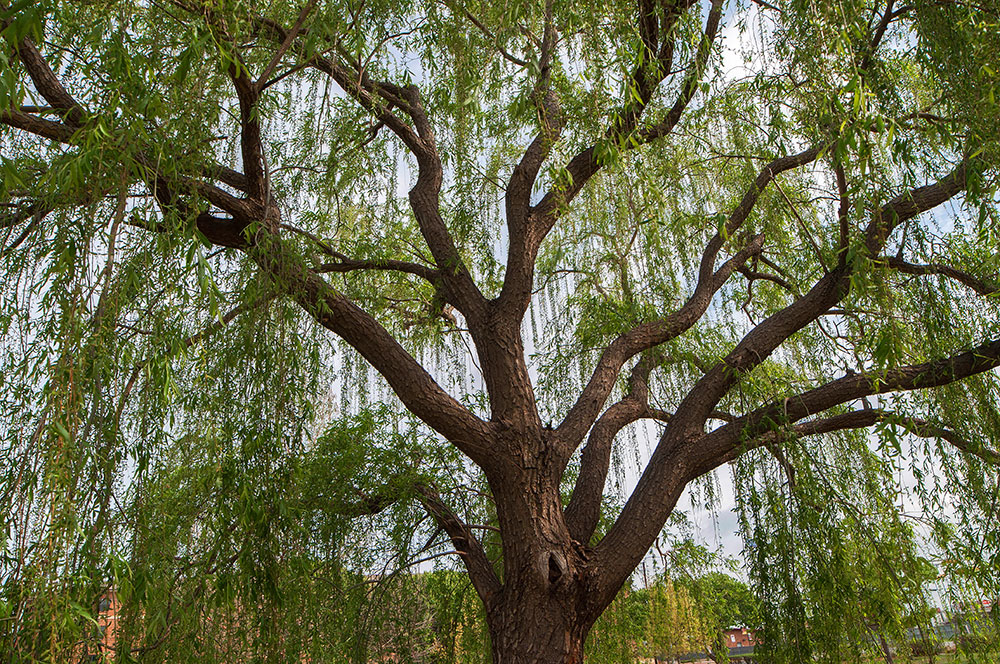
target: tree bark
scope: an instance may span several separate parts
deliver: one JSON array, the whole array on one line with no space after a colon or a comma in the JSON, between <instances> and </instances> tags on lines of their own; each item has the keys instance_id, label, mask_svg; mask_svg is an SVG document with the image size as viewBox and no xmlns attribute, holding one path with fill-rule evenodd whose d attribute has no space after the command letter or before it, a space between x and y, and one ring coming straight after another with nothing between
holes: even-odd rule
<instances>
[{"instance_id":1,"label":"tree bark","mask_svg":"<svg viewBox=\"0 0 1000 664\"><path fill-rule=\"evenodd\" d=\"M500 609L491 613L488 620L492 646L492 660L494 664L579 664L583 662L583 645L590 626L581 623L578 616L565 612L557 600L544 594L522 592L511 594L511 600Z\"/></svg>"},{"instance_id":2,"label":"tree bark","mask_svg":"<svg viewBox=\"0 0 1000 664\"><path fill-rule=\"evenodd\" d=\"M494 664L539 664L544 663L577 664L583 661L583 645L590 629L603 608L596 599L605 595L596 591L599 575L592 563L589 549L572 538L563 516L558 479L565 462L542 433L525 431L509 440L500 439L514 450L515 439L522 450L534 451L503 465L490 478L495 490L497 512L504 548L503 587L486 605Z\"/></svg>"}]
</instances>

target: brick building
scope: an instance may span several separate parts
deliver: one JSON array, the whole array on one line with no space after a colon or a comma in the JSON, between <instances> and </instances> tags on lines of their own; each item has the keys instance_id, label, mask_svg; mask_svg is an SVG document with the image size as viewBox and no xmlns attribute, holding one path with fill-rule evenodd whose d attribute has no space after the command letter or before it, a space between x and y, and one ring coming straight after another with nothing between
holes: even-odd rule
<instances>
[{"instance_id":1,"label":"brick building","mask_svg":"<svg viewBox=\"0 0 1000 664\"><path fill-rule=\"evenodd\" d=\"M752 631L745 628L736 627L727 629L724 633L726 646L730 648L745 648L757 645L758 642Z\"/></svg>"},{"instance_id":2,"label":"brick building","mask_svg":"<svg viewBox=\"0 0 1000 664\"><path fill-rule=\"evenodd\" d=\"M100 638L82 643L79 660L80 664L91 662L113 662L113 652L117 638L119 613L122 606L115 590L108 590L99 600L96 620Z\"/></svg>"}]
</instances>

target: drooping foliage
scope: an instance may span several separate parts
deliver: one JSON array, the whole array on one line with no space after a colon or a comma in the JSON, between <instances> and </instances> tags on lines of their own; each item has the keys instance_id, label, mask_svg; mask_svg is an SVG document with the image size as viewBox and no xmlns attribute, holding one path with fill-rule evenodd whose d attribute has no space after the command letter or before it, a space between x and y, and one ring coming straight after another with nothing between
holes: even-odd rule
<instances>
[{"instance_id":1,"label":"drooping foliage","mask_svg":"<svg viewBox=\"0 0 1000 664\"><path fill-rule=\"evenodd\" d=\"M930 623L929 564L949 605L1000 595L1000 477L1000 226L997 185L1000 168L1000 17L989 2L571 2L517 3L189 0L162 2L24 0L0 6L0 505L0 650L17 661L71 661L98 647L100 601L112 590L124 607L113 647L121 661L363 661L405 654L428 661L484 661L518 598L556 597L570 641L596 626L589 656L604 662L644 639L673 654L715 637L724 618L703 613L698 629L675 630L709 588L676 580L642 591L662 594L655 625L639 619L620 593L691 480L733 482L769 661L863 661ZM459 555L472 585L445 570L427 578L410 573Z\"/></svg>"}]
</instances>

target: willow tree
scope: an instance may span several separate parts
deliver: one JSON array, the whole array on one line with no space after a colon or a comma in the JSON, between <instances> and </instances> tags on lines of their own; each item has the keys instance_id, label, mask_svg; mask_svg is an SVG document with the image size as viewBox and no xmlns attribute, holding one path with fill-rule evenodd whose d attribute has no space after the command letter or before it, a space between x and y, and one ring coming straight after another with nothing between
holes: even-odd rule
<instances>
[{"instance_id":1,"label":"willow tree","mask_svg":"<svg viewBox=\"0 0 1000 664\"><path fill-rule=\"evenodd\" d=\"M15 503L5 544L8 626L41 614L44 594L9 591L30 572L43 588L97 560L107 539L142 522L119 519L122 496L137 510L192 508L174 496L141 491L151 469L171 466L180 486L190 461L171 449L236 445L247 455L266 455L258 480L315 446L326 423L384 399L380 432L359 439L357 461L310 483L313 515L375 512L400 499L421 506L452 544L485 608L494 662L579 662L588 631L640 564L688 485L731 463L759 577L786 592L770 611L805 617L817 607L834 611L850 576L838 573L838 524L893 520L900 491L924 498L938 541L973 553L967 569L984 571L997 554L998 412L997 208L1000 19L992 2L842 0L830 3L663 0L521 3L176 0L148 2L29 0L5 6L0 91L3 161L4 491ZM265 520L277 503L225 478L235 469L220 462L212 496ZM481 479L491 524L476 523L448 474L421 471L440 464ZM605 490L630 484L618 469L652 430L651 453L626 501L606 500ZM231 527L219 514L187 524L197 536ZM374 475L364 461L389 438L394 452ZM34 640L53 649L65 620Z\"/></svg>"}]
</instances>

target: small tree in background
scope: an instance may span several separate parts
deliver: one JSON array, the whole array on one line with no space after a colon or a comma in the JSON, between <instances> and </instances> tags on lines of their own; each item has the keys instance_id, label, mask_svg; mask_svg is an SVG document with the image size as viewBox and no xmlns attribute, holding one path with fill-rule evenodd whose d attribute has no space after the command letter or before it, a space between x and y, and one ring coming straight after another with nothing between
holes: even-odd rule
<instances>
[{"instance_id":1,"label":"small tree in background","mask_svg":"<svg viewBox=\"0 0 1000 664\"><path fill-rule=\"evenodd\" d=\"M713 659L718 662L728 660L728 646L725 631L731 628L747 628L755 635L761 631L761 618L757 600L746 584L731 576L721 572L710 572L699 577L682 577L678 583L687 588L700 613L702 624L709 637L709 649Z\"/></svg>"}]
</instances>

